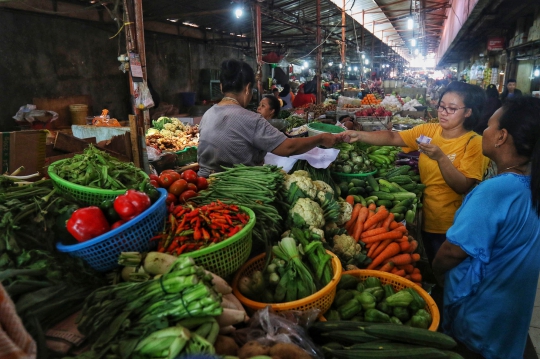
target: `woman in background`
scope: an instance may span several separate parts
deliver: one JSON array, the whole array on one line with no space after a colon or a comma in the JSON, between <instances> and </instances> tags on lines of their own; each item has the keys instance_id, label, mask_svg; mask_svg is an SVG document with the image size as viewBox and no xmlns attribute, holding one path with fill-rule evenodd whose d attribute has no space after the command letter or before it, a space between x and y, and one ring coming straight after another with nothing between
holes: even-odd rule
<instances>
[{"instance_id":1,"label":"woman in background","mask_svg":"<svg viewBox=\"0 0 540 359\"><path fill-rule=\"evenodd\" d=\"M481 135L487 126L488 121L497 109L501 108L501 102L499 99L499 94L497 89L495 85L491 84L485 89L486 97L486 101L484 105L484 108L482 116L476 127L475 126L474 131Z\"/></svg>"},{"instance_id":2,"label":"woman in background","mask_svg":"<svg viewBox=\"0 0 540 359\"><path fill-rule=\"evenodd\" d=\"M261 100L257 109L257 113L261 114L266 120L270 120L275 118L279 118L280 109L280 105L279 101L275 96L271 95L265 95L262 100Z\"/></svg>"},{"instance_id":3,"label":"woman in background","mask_svg":"<svg viewBox=\"0 0 540 359\"><path fill-rule=\"evenodd\" d=\"M433 269L440 282L444 282L443 331L461 342L462 355L467 354L467 348L476 354L484 358L523 359L538 284L540 265L540 162L540 99L528 97L517 97L507 101L490 119L483 135L482 148L483 154L496 163L498 170L497 176L481 183L466 197L446 235L447 239L442 245L433 262Z\"/></svg>"}]
</instances>

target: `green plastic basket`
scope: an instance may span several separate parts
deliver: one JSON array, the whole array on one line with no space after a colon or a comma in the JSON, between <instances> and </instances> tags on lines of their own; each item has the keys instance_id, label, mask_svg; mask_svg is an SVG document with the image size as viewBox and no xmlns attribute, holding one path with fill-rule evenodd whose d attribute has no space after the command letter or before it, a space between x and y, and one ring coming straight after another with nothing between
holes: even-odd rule
<instances>
[{"instance_id":1,"label":"green plastic basket","mask_svg":"<svg viewBox=\"0 0 540 359\"><path fill-rule=\"evenodd\" d=\"M239 208L248 215L250 219L243 229L236 234L222 242L213 245L206 248L201 249L181 255L180 257L190 257L194 259L197 265L204 267L207 270L216 274L221 277L225 278L230 275L236 272L247 260L251 251L252 243L252 232L256 220L254 212L248 208L241 206Z\"/></svg>"},{"instance_id":2,"label":"green plastic basket","mask_svg":"<svg viewBox=\"0 0 540 359\"><path fill-rule=\"evenodd\" d=\"M197 147L188 147L184 149L185 150L175 152L177 156L177 163L176 161L177 166L181 166L192 163L197 162Z\"/></svg>"},{"instance_id":3,"label":"green plastic basket","mask_svg":"<svg viewBox=\"0 0 540 359\"><path fill-rule=\"evenodd\" d=\"M352 179L357 178L367 177L367 176L376 174L377 170L367 173L362 173L350 174L335 172L331 172L332 178L333 176L337 183L341 182L348 182Z\"/></svg>"},{"instance_id":4,"label":"green plastic basket","mask_svg":"<svg viewBox=\"0 0 540 359\"><path fill-rule=\"evenodd\" d=\"M105 200L115 199L119 195L125 194L126 190L106 190L84 186L72 183L58 176L55 171L56 166L61 165L65 160L60 160L51 164L48 168L48 174L55 186L58 192L73 196L74 198L87 205L94 205L98 206ZM149 178L147 174L141 170L140 172L147 178Z\"/></svg>"}]
</instances>

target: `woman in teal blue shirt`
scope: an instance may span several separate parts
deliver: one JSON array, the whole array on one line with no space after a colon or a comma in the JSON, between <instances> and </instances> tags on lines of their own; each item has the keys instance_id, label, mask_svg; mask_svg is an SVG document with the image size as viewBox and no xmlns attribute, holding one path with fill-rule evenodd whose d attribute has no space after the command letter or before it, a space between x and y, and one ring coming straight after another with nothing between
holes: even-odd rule
<instances>
[{"instance_id":1,"label":"woman in teal blue shirt","mask_svg":"<svg viewBox=\"0 0 540 359\"><path fill-rule=\"evenodd\" d=\"M497 176L481 183L467 196L455 216L453 225L448 231L444 242L433 261L433 270L444 286L443 330L463 344L471 351L485 358L523 359L534 304L540 268L540 98L518 97L507 101L491 118L483 135L482 153L495 162L498 169Z\"/></svg>"}]
</instances>

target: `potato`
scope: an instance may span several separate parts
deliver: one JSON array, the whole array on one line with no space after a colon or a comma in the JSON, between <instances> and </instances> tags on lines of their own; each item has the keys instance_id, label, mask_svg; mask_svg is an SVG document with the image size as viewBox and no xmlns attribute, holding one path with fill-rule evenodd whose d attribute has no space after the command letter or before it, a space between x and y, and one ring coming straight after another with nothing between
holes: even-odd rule
<instances>
[{"instance_id":1,"label":"potato","mask_svg":"<svg viewBox=\"0 0 540 359\"><path fill-rule=\"evenodd\" d=\"M239 359L247 359L256 356L264 355L268 355L270 348L270 347L263 345L262 345L256 341L249 341L243 346L238 350L238 355Z\"/></svg>"},{"instance_id":2,"label":"potato","mask_svg":"<svg viewBox=\"0 0 540 359\"><path fill-rule=\"evenodd\" d=\"M312 357L305 351L298 346L294 344L288 343L278 343L271 347L269 353L270 356L274 357L274 356L278 357L282 359L312 359Z\"/></svg>"},{"instance_id":3,"label":"potato","mask_svg":"<svg viewBox=\"0 0 540 359\"><path fill-rule=\"evenodd\" d=\"M234 339L228 336L218 335L215 344L214 342L214 346L216 354L224 356L237 356L239 348Z\"/></svg>"}]
</instances>

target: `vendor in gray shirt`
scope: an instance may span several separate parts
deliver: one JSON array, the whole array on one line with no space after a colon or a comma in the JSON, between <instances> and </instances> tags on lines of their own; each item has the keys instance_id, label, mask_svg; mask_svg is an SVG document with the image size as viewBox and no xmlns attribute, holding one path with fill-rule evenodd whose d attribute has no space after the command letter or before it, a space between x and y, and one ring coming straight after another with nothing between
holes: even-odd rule
<instances>
[{"instance_id":1,"label":"vendor in gray shirt","mask_svg":"<svg viewBox=\"0 0 540 359\"><path fill-rule=\"evenodd\" d=\"M332 147L336 144L343 141L342 136L326 133L311 137L301 138L288 138L259 114L245 109L252 97L252 88L255 81L254 70L246 63L232 59L224 61L221 65L220 83L224 98L205 113L200 124L200 132L198 152L199 176L208 177L211 173L223 171L222 166L229 167L235 164L241 164L254 166L262 165L266 154L270 152L276 155L285 157L306 152L317 146Z\"/></svg>"}]
</instances>

